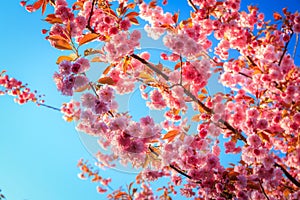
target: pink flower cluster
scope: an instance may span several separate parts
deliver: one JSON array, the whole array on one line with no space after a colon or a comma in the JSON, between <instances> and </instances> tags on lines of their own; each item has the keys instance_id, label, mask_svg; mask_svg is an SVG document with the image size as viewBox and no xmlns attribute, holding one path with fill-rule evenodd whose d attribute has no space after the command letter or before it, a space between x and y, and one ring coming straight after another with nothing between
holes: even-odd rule
<instances>
[{"instance_id":1,"label":"pink flower cluster","mask_svg":"<svg viewBox=\"0 0 300 200\"><path fill-rule=\"evenodd\" d=\"M110 42L105 43L103 50L105 53L102 58L105 62L114 63L116 63L120 61L124 56L129 55L133 53L134 49L140 45L139 41L141 37L141 33L137 30L135 30L131 33L125 32L120 32L117 34L113 35L109 41Z\"/></svg>"},{"instance_id":2,"label":"pink flower cluster","mask_svg":"<svg viewBox=\"0 0 300 200\"><path fill-rule=\"evenodd\" d=\"M203 50L203 45L198 43L193 39L183 32L178 34L170 33L168 31L167 35L164 36L163 41L164 45L169 48L175 53L183 56L190 60L193 60L200 56Z\"/></svg>"},{"instance_id":3,"label":"pink flower cluster","mask_svg":"<svg viewBox=\"0 0 300 200\"><path fill-rule=\"evenodd\" d=\"M0 95L9 94L7 95L15 96L15 102L22 104L26 103L30 101L35 102L37 101L36 93L31 92L29 88L25 85L23 85L21 81L19 81L14 78L9 78L9 76L7 75L3 75L4 72L3 72L1 73L0 74L0 86L3 87L4 90L0 90Z\"/></svg>"},{"instance_id":4,"label":"pink flower cluster","mask_svg":"<svg viewBox=\"0 0 300 200\"><path fill-rule=\"evenodd\" d=\"M80 119L80 111L81 113L80 107L80 103L72 100L68 103L64 103L61 108L61 112L64 114L63 118L64 120L69 122L75 120L75 121L79 119Z\"/></svg>"},{"instance_id":5,"label":"pink flower cluster","mask_svg":"<svg viewBox=\"0 0 300 200\"><path fill-rule=\"evenodd\" d=\"M140 13L139 17L146 21L147 21L151 24L146 24L144 28L148 34L148 36L156 40L162 35L163 35L165 31L167 26L170 25L168 26L175 24L175 23L172 18L172 14L168 12L164 13L163 9L159 6L156 5L156 6L152 8L144 2L139 6L140 12L138 13Z\"/></svg>"},{"instance_id":6,"label":"pink flower cluster","mask_svg":"<svg viewBox=\"0 0 300 200\"><path fill-rule=\"evenodd\" d=\"M211 67L210 61L206 59L202 59L201 61L187 62L184 63L182 67L183 73L182 71L183 80L187 82L187 83L191 83L191 87L192 87L194 93L197 94L199 90L206 86L207 82L211 75L210 69Z\"/></svg>"},{"instance_id":7,"label":"pink flower cluster","mask_svg":"<svg viewBox=\"0 0 300 200\"><path fill-rule=\"evenodd\" d=\"M89 61L84 58L80 58L73 63L69 61L62 61L59 65L59 72L55 72L53 76L56 85L58 90L64 95L68 96L72 96L74 91L79 91L88 86L89 81L87 77L83 74L89 70L90 66Z\"/></svg>"}]
</instances>

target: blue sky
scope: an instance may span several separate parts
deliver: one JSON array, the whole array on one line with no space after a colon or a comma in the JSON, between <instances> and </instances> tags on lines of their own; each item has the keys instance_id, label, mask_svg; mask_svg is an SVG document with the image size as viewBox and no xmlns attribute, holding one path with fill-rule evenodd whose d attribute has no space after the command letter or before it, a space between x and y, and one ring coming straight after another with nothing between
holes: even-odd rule
<instances>
[{"instance_id":1,"label":"blue sky","mask_svg":"<svg viewBox=\"0 0 300 200\"><path fill-rule=\"evenodd\" d=\"M0 96L0 188L8 200L76 200L85 199L92 200L105 198L96 192L95 185L87 181L83 181L77 178L78 169L76 165L80 157L93 161L92 157L82 144L76 131L73 123L63 122L61 113L42 107L38 107L31 103L20 106L14 102L11 96ZM7 70L7 74L29 84L29 88L36 89L45 96L46 103L58 107L70 99L60 96L51 77L57 68L55 61L62 52L52 48L41 33L41 29L49 27L43 20L40 12L29 14L19 4L19 0L11 0L2 5L0 9L0 22L1 26L0 37L1 50L0 71ZM279 11L287 5L291 10L299 10L300 4L297 0L281 1L269 1L265 0L257 1L246 0L242 3L257 5L271 17L271 11ZM112 170L101 172L104 177L113 177L112 187L117 188L134 180L134 176Z\"/></svg>"}]
</instances>

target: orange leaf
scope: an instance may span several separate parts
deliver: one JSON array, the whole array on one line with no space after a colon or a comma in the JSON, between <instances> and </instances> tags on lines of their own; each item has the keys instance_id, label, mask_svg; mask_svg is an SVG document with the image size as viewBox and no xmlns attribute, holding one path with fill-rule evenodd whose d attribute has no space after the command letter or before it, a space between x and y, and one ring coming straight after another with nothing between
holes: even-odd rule
<instances>
[{"instance_id":1,"label":"orange leaf","mask_svg":"<svg viewBox=\"0 0 300 200\"><path fill-rule=\"evenodd\" d=\"M42 9L42 14L44 14L48 3L48 0L44 0L43 2Z\"/></svg>"},{"instance_id":2,"label":"orange leaf","mask_svg":"<svg viewBox=\"0 0 300 200\"><path fill-rule=\"evenodd\" d=\"M139 23L137 19L135 18L131 18L129 19L131 23L135 25L139 25Z\"/></svg>"},{"instance_id":3,"label":"orange leaf","mask_svg":"<svg viewBox=\"0 0 300 200\"><path fill-rule=\"evenodd\" d=\"M85 35L84 36L84 37L79 40L79 45L82 45L86 43L90 42L95 39L99 37L99 34L93 33L89 33Z\"/></svg>"},{"instance_id":4,"label":"orange leaf","mask_svg":"<svg viewBox=\"0 0 300 200\"><path fill-rule=\"evenodd\" d=\"M62 56L58 57L58 58L56 62L56 64L60 64L61 62L65 60L68 61L73 61L74 58L70 56Z\"/></svg>"},{"instance_id":5,"label":"orange leaf","mask_svg":"<svg viewBox=\"0 0 300 200\"><path fill-rule=\"evenodd\" d=\"M174 66L174 70L176 70L181 67L181 62L179 62Z\"/></svg>"},{"instance_id":6,"label":"orange leaf","mask_svg":"<svg viewBox=\"0 0 300 200\"><path fill-rule=\"evenodd\" d=\"M116 199L120 198L124 196L129 197L129 195L125 192L121 192L121 191L115 195L114 198L115 199Z\"/></svg>"},{"instance_id":7,"label":"orange leaf","mask_svg":"<svg viewBox=\"0 0 300 200\"><path fill-rule=\"evenodd\" d=\"M62 19L55 16L55 14L50 14L45 18L45 22L46 21L51 24L59 23L60 25L62 23Z\"/></svg>"},{"instance_id":8,"label":"orange leaf","mask_svg":"<svg viewBox=\"0 0 300 200\"><path fill-rule=\"evenodd\" d=\"M127 8L132 9L136 8L135 7L135 3L129 3L127 6Z\"/></svg>"},{"instance_id":9,"label":"orange leaf","mask_svg":"<svg viewBox=\"0 0 300 200\"><path fill-rule=\"evenodd\" d=\"M178 130L172 130L170 131L169 131L164 135L162 139L167 139L169 143L170 142L173 140L174 140L174 138L181 132Z\"/></svg>"},{"instance_id":10,"label":"orange leaf","mask_svg":"<svg viewBox=\"0 0 300 200\"><path fill-rule=\"evenodd\" d=\"M204 88L200 91L204 94L208 94L208 91Z\"/></svg>"},{"instance_id":11,"label":"orange leaf","mask_svg":"<svg viewBox=\"0 0 300 200\"><path fill-rule=\"evenodd\" d=\"M178 21L178 13L175 13L172 17L172 19L174 22L175 23L179 22Z\"/></svg>"},{"instance_id":12,"label":"orange leaf","mask_svg":"<svg viewBox=\"0 0 300 200\"><path fill-rule=\"evenodd\" d=\"M130 18L128 19L134 18L140 14L136 12L131 12L126 15L124 16L128 18Z\"/></svg>"},{"instance_id":13,"label":"orange leaf","mask_svg":"<svg viewBox=\"0 0 300 200\"><path fill-rule=\"evenodd\" d=\"M126 56L124 60L122 68L124 73L128 72L127 71L128 65L130 64L130 60L129 57Z\"/></svg>"},{"instance_id":14,"label":"orange leaf","mask_svg":"<svg viewBox=\"0 0 300 200\"><path fill-rule=\"evenodd\" d=\"M62 50L72 50L73 48L70 44L70 43L65 40L56 40L54 44L55 48Z\"/></svg>"},{"instance_id":15,"label":"orange leaf","mask_svg":"<svg viewBox=\"0 0 300 200\"><path fill-rule=\"evenodd\" d=\"M103 77L99 79L98 78L98 82L102 84L104 84L113 85L114 83L113 79L110 77Z\"/></svg>"},{"instance_id":16,"label":"orange leaf","mask_svg":"<svg viewBox=\"0 0 300 200\"><path fill-rule=\"evenodd\" d=\"M64 40L67 42L68 42L67 39L59 35L50 35L48 38L48 39L53 41Z\"/></svg>"},{"instance_id":17,"label":"orange leaf","mask_svg":"<svg viewBox=\"0 0 300 200\"><path fill-rule=\"evenodd\" d=\"M83 8L83 2L75 2L72 7L73 10L82 10Z\"/></svg>"},{"instance_id":18,"label":"orange leaf","mask_svg":"<svg viewBox=\"0 0 300 200\"><path fill-rule=\"evenodd\" d=\"M40 1L36 1L33 5L34 10L35 10L39 9L42 5L43 4L43 0L38 0Z\"/></svg>"},{"instance_id":19,"label":"orange leaf","mask_svg":"<svg viewBox=\"0 0 300 200\"><path fill-rule=\"evenodd\" d=\"M114 65L112 65L112 64L108 66L103 72L104 75L106 75Z\"/></svg>"},{"instance_id":20,"label":"orange leaf","mask_svg":"<svg viewBox=\"0 0 300 200\"><path fill-rule=\"evenodd\" d=\"M94 57L91 59L91 62L101 62L103 61L99 58L101 57L96 57L98 56Z\"/></svg>"},{"instance_id":21,"label":"orange leaf","mask_svg":"<svg viewBox=\"0 0 300 200\"><path fill-rule=\"evenodd\" d=\"M201 114L196 114L198 115L194 115L191 120L195 122L199 122L200 120L200 118Z\"/></svg>"},{"instance_id":22,"label":"orange leaf","mask_svg":"<svg viewBox=\"0 0 300 200\"><path fill-rule=\"evenodd\" d=\"M157 3L156 0L154 0L149 3L149 8L155 8Z\"/></svg>"},{"instance_id":23,"label":"orange leaf","mask_svg":"<svg viewBox=\"0 0 300 200\"><path fill-rule=\"evenodd\" d=\"M273 15L274 19L277 20L278 20L282 19L282 17L278 12L274 12Z\"/></svg>"}]
</instances>

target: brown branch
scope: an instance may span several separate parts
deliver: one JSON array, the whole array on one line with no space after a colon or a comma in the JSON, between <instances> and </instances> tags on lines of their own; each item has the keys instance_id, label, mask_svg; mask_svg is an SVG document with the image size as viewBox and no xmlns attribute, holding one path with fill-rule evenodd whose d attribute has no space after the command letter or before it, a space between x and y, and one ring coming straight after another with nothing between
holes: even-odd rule
<instances>
[{"instance_id":1,"label":"brown branch","mask_svg":"<svg viewBox=\"0 0 300 200\"><path fill-rule=\"evenodd\" d=\"M176 167L174 165L170 164L169 166L177 172L182 175L190 179L192 179L192 177L184 172L180 170Z\"/></svg>"},{"instance_id":2,"label":"brown branch","mask_svg":"<svg viewBox=\"0 0 300 200\"><path fill-rule=\"evenodd\" d=\"M295 185L300 188L300 182L297 181L284 167L279 164L275 162L274 166L277 167L279 167L290 181Z\"/></svg>"},{"instance_id":3,"label":"brown branch","mask_svg":"<svg viewBox=\"0 0 300 200\"><path fill-rule=\"evenodd\" d=\"M189 5L195 10L193 11L197 11L198 9L195 5L192 0L188 0Z\"/></svg>"},{"instance_id":4,"label":"brown branch","mask_svg":"<svg viewBox=\"0 0 300 200\"><path fill-rule=\"evenodd\" d=\"M244 73L240 72L237 73L241 75L242 75L248 78L252 79L252 77Z\"/></svg>"},{"instance_id":5,"label":"brown branch","mask_svg":"<svg viewBox=\"0 0 300 200\"><path fill-rule=\"evenodd\" d=\"M60 113L61 109L55 107L42 103L37 103L38 106L41 106L52 109L52 110L59 111Z\"/></svg>"},{"instance_id":6,"label":"brown branch","mask_svg":"<svg viewBox=\"0 0 300 200\"><path fill-rule=\"evenodd\" d=\"M288 42L286 42L283 53L282 54L279 61L278 65L280 66L284 56L287 51L287 50L289 43L290 42L292 37L294 33L295 32L291 29L292 32L290 38Z\"/></svg>"},{"instance_id":7,"label":"brown branch","mask_svg":"<svg viewBox=\"0 0 300 200\"><path fill-rule=\"evenodd\" d=\"M92 15L93 15L94 10L94 6L96 2L96 0L93 0L91 9L87 24L86 28L92 32L93 33L95 33L94 29L92 28L90 24Z\"/></svg>"},{"instance_id":8,"label":"brown branch","mask_svg":"<svg viewBox=\"0 0 300 200\"><path fill-rule=\"evenodd\" d=\"M152 64L135 54L132 54L131 57L135 58L161 76L167 81L169 80L169 77L164 73L158 69ZM188 96L195 102L200 106L207 112L211 114L215 113L213 111L213 110L207 107L194 95L191 92L181 85L184 90L184 93ZM244 141L242 142L247 143L247 141L245 137L236 129L230 124L226 121L222 120L219 120L219 122L225 125L227 129L231 131L237 136L239 140ZM290 181L298 187L300 187L300 183L283 167L277 163L275 163L275 166L280 168ZM186 174L172 165L169 166L179 173L189 178L190 176ZM250 63L251 61L253 59L250 59ZM253 61L252 62L255 64Z\"/></svg>"},{"instance_id":9,"label":"brown branch","mask_svg":"<svg viewBox=\"0 0 300 200\"><path fill-rule=\"evenodd\" d=\"M239 139L245 143L247 143L247 141L245 137L237 130L231 125L226 121L225 121L221 119L221 120L218 121L223 124L228 128L226 129L228 129L238 136L238 140Z\"/></svg>"},{"instance_id":10,"label":"brown branch","mask_svg":"<svg viewBox=\"0 0 300 200\"><path fill-rule=\"evenodd\" d=\"M133 54L129 55L142 63L158 74L161 76L167 81L169 80L169 77L161 71L158 69L152 64L148 62L144 59L135 54Z\"/></svg>"},{"instance_id":11,"label":"brown branch","mask_svg":"<svg viewBox=\"0 0 300 200\"><path fill-rule=\"evenodd\" d=\"M259 179L259 184L262 191L267 200L270 200L263 187L260 180Z\"/></svg>"},{"instance_id":12,"label":"brown branch","mask_svg":"<svg viewBox=\"0 0 300 200\"><path fill-rule=\"evenodd\" d=\"M257 65L252 59L250 56L246 56L247 61L251 63L253 66L257 66Z\"/></svg>"}]
</instances>

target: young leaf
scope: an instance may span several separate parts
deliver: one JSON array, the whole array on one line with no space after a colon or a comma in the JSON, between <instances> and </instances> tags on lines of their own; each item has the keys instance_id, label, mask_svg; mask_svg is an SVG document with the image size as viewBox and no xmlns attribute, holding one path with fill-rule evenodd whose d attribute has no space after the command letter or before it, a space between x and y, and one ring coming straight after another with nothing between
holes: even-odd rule
<instances>
[{"instance_id":1,"label":"young leaf","mask_svg":"<svg viewBox=\"0 0 300 200\"><path fill-rule=\"evenodd\" d=\"M129 20L132 24L137 25L139 25L139 23L137 19L135 18L130 18Z\"/></svg>"},{"instance_id":2,"label":"young leaf","mask_svg":"<svg viewBox=\"0 0 300 200\"><path fill-rule=\"evenodd\" d=\"M139 78L146 80L148 82L154 82L155 80L152 76L145 72L141 72L139 75Z\"/></svg>"},{"instance_id":3,"label":"young leaf","mask_svg":"<svg viewBox=\"0 0 300 200\"><path fill-rule=\"evenodd\" d=\"M136 12L131 12L126 15L124 16L127 17L129 19L134 18L140 14Z\"/></svg>"},{"instance_id":4,"label":"young leaf","mask_svg":"<svg viewBox=\"0 0 300 200\"><path fill-rule=\"evenodd\" d=\"M178 130L170 130L172 131L168 131L164 136L162 139L165 139L169 141L167 142L172 142L170 141L174 140L174 138L181 132Z\"/></svg>"},{"instance_id":5,"label":"young leaf","mask_svg":"<svg viewBox=\"0 0 300 200\"><path fill-rule=\"evenodd\" d=\"M43 0L40 0L36 1L33 5L34 10L38 10L42 5L43 4Z\"/></svg>"},{"instance_id":6,"label":"young leaf","mask_svg":"<svg viewBox=\"0 0 300 200\"><path fill-rule=\"evenodd\" d=\"M58 17L55 16L55 14L50 14L45 18L45 22L46 21L51 24L59 23L60 25L62 23L62 19Z\"/></svg>"},{"instance_id":7,"label":"young leaf","mask_svg":"<svg viewBox=\"0 0 300 200\"><path fill-rule=\"evenodd\" d=\"M54 44L55 48L62 50L72 50L73 48L70 44L70 43L65 40L56 40Z\"/></svg>"},{"instance_id":8,"label":"young leaf","mask_svg":"<svg viewBox=\"0 0 300 200\"><path fill-rule=\"evenodd\" d=\"M180 68L181 66L181 62L179 62L174 66L174 70L176 70Z\"/></svg>"},{"instance_id":9,"label":"young leaf","mask_svg":"<svg viewBox=\"0 0 300 200\"><path fill-rule=\"evenodd\" d=\"M172 21L173 19L174 23L177 23L178 21L178 15L179 17L178 13L176 13L172 16Z\"/></svg>"},{"instance_id":10,"label":"young leaf","mask_svg":"<svg viewBox=\"0 0 300 200\"><path fill-rule=\"evenodd\" d=\"M75 59L73 57L69 56L62 56L58 57L58 58L56 62L56 64L60 64L61 62L65 60L68 61L72 61Z\"/></svg>"},{"instance_id":11,"label":"young leaf","mask_svg":"<svg viewBox=\"0 0 300 200\"><path fill-rule=\"evenodd\" d=\"M79 41L79 45L82 45L92 41L93 40L99 37L99 34L93 33L89 33L85 35L84 34L84 38L83 36Z\"/></svg>"},{"instance_id":12,"label":"young leaf","mask_svg":"<svg viewBox=\"0 0 300 200\"><path fill-rule=\"evenodd\" d=\"M281 20L282 18L282 17L278 12L274 12L273 15L274 19L277 20Z\"/></svg>"},{"instance_id":13,"label":"young leaf","mask_svg":"<svg viewBox=\"0 0 300 200\"><path fill-rule=\"evenodd\" d=\"M98 78L98 83L104 84L113 85L114 83L113 79L110 77L103 77L99 79Z\"/></svg>"}]
</instances>

